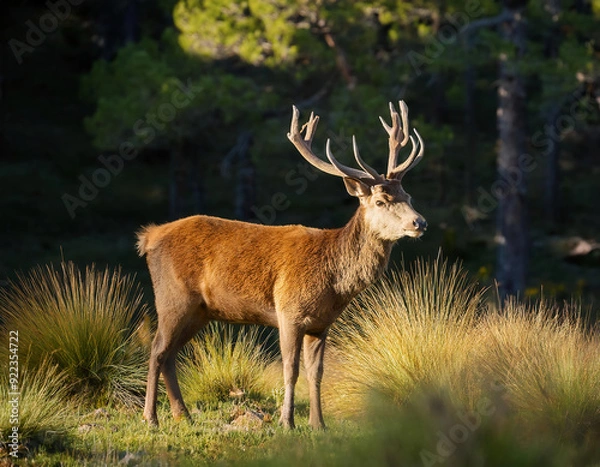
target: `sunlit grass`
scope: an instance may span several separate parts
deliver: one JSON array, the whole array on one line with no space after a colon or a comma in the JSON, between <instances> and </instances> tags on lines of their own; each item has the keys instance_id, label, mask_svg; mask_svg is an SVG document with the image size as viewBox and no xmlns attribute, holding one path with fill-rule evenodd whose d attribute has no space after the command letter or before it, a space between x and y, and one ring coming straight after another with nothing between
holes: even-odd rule
<instances>
[{"instance_id":1,"label":"sunlit grass","mask_svg":"<svg viewBox=\"0 0 600 467\"><path fill-rule=\"evenodd\" d=\"M439 259L433 262L417 262L406 270L394 272L356 299L332 330L325 369L324 417L331 430L324 433L307 428L307 387L301 376L296 396L298 429L288 432L277 425L277 412L283 397L281 367L258 328L213 323L188 345L179 361L180 382L192 414L192 423L176 423L170 416L165 393L159 397L160 428L152 429L141 423L141 411L127 403L113 404L105 411L83 410L75 391L82 391L95 404L101 400L88 396L92 386L57 359L67 347L85 355L113 355L89 335L112 336L138 360L128 359L126 351L103 361L132 365L128 371L109 379L112 392L136 373L136 389L126 388L130 398L142 395L148 363L141 352L150 336L136 330L141 309L139 298L119 275L63 269L56 281L35 274L1 296L5 335L12 329L19 329L19 355L23 368L22 417L24 430L33 439L42 441L21 452L40 465L115 465L329 465L333 466L440 465L461 467L467 465L545 465L596 465L600 459L600 345L597 329L592 329L577 306L560 307L544 300L527 303L508 301L500 312L497 306L484 303L482 288L470 280L460 267ZM0 428L4 434L9 427L8 383L0 378ZM121 313L112 314L96 303L119 302L102 285L108 283L123 293ZM47 446L48 434L62 433L69 441L65 452ZM258 424L242 424L249 412L265 415ZM29 319L43 317L29 326L15 318L16 309ZM73 336L61 341L48 338L60 333L69 330ZM39 348L50 348L48 342L60 344L42 358ZM95 322L90 315L91 310L106 317ZM77 295L73 283L88 287ZM54 329L46 316L62 322ZM111 321L119 332L106 333ZM68 319L88 325L65 324ZM25 315L30 308L39 314ZM101 281L93 288L88 282Z\"/></svg>"},{"instance_id":2,"label":"sunlit grass","mask_svg":"<svg viewBox=\"0 0 600 467\"><path fill-rule=\"evenodd\" d=\"M208 325L197 338L192 341L180 363L180 379L184 396L188 401L203 405L211 405L229 400L246 398L257 399L268 397L273 390L273 358L264 346L264 339L258 327L242 327L238 333L232 325L213 322Z\"/></svg>"},{"instance_id":3,"label":"sunlit grass","mask_svg":"<svg viewBox=\"0 0 600 467\"><path fill-rule=\"evenodd\" d=\"M9 382L9 371L5 366L0 376L0 430L3 442L7 441L8 436L14 426L18 426L19 442L21 446L33 442L42 442L47 441L48 436L59 434L66 435L75 422L75 406L69 402L69 388L66 375L44 360L38 367L34 369L21 365L19 370L17 387L15 392Z\"/></svg>"},{"instance_id":4,"label":"sunlit grass","mask_svg":"<svg viewBox=\"0 0 600 467\"><path fill-rule=\"evenodd\" d=\"M544 300L528 303L508 301L500 312L496 306L482 307L483 290L470 281L459 268L438 260L432 263L417 262L412 268L392 274L354 301L344 319L333 328L333 351L329 363L333 370L326 382L326 407L338 414L370 416L367 401L375 394L382 395L400 407L420 394L438 394L457 410L473 412L484 401L494 401L494 407L508 411L510 423L519 424L524 436L545 433L563 440L600 439L600 338L583 318L578 306L560 307Z\"/></svg>"},{"instance_id":5,"label":"sunlit grass","mask_svg":"<svg viewBox=\"0 0 600 467\"><path fill-rule=\"evenodd\" d=\"M469 383L465 371L474 349L467 343L472 337L483 293L458 266L439 260L433 263L417 262L408 270L394 272L358 297L332 329L332 355L330 363L335 368L332 377L328 378L327 405L342 412L360 412L367 397L372 390L382 392L399 403L408 398L416 387L434 385L462 388Z\"/></svg>"},{"instance_id":6,"label":"sunlit grass","mask_svg":"<svg viewBox=\"0 0 600 467\"><path fill-rule=\"evenodd\" d=\"M22 275L0 294L0 312L4 320L2 327L6 335L11 330L18 331L20 361L34 372L45 361L56 366L64 376L64 383L70 388L70 393L79 403L90 406L121 404L127 406L140 405L142 398L145 379L146 351L137 338L135 331L144 312L142 294L132 277L122 275L119 270L98 271L92 265L83 272L71 263L63 263L59 269L50 266L34 268L28 275ZM0 350L0 355L6 356L7 347Z\"/></svg>"},{"instance_id":7,"label":"sunlit grass","mask_svg":"<svg viewBox=\"0 0 600 467\"><path fill-rule=\"evenodd\" d=\"M479 328L482 338L482 365L487 373L493 376L503 388L507 400L521 416L534 421L541 427L549 428L564 435L576 435L591 431L600 436L600 340L597 334L587 328L579 308L573 305L563 309L542 299L530 304L525 304L509 301L501 313L493 312L486 315Z\"/></svg>"}]
</instances>

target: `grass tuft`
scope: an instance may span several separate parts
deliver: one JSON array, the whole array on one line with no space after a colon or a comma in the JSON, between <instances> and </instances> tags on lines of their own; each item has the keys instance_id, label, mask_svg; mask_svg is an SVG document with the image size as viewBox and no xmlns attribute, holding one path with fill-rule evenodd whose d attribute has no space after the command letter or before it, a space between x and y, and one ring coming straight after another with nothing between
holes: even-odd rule
<instances>
[{"instance_id":1,"label":"grass tuft","mask_svg":"<svg viewBox=\"0 0 600 467\"><path fill-rule=\"evenodd\" d=\"M281 363L273 360L258 329L212 323L187 347L182 358L181 381L187 400L204 405L192 424L179 424L167 417L168 403L158 406L165 421L158 430L148 430L131 411L119 406L77 417L69 415L74 387L80 388L83 382L59 366L55 358L62 348L49 352L34 365L26 359L43 340L52 324L46 318L59 308L74 308L71 287L63 277L50 289L64 298L61 307L40 293L39 275L2 296L1 309L8 318L4 331L19 329L19 356L23 366L20 414L25 434L42 440L40 445L28 442L20 453L39 465L123 464L156 465L383 465L548 465L597 465L600 458L600 343L597 329L590 328L577 306L561 307L543 300L528 304L509 300L502 311L481 305L483 292L458 266L439 259L431 263L418 262L407 270L393 273L355 300L332 331L325 374L325 418L331 430L322 433L306 428L305 386L297 392L299 428L292 433L268 422L281 402ZM149 340L149 333L132 331L139 324L134 312L116 327L122 344ZM10 427L7 372L0 376L0 429L4 438ZM70 435L68 449L46 448L53 429ZM105 328L124 314L120 313L87 328L102 336ZM33 307L38 314L25 315L33 324L15 321L15 310L27 310ZM76 336L82 346L89 346L90 335L80 331ZM144 359L137 365L141 375L136 383L142 384L147 365ZM334 413L360 415L353 420L335 418ZM268 423L244 424L256 414ZM15 290L21 290L36 307L28 306ZM106 292L95 294L94 303L106 300ZM131 311L140 304L130 299ZM74 311L68 319L78 321ZM57 329L69 329L63 322ZM120 384L128 379L118 376Z\"/></svg>"},{"instance_id":2,"label":"grass tuft","mask_svg":"<svg viewBox=\"0 0 600 467\"><path fill-rule=\"evenodd\" d=\"M331 337L333 366L339 370L330 377L332 390L326 390L327 405L342 412L356 413L363 410L368 394L375 389L401 404L418 386L439 385L453 387L466 384L464 369L471 353L465 341L473 331L483 294L458 265L449 265L447 261L438 260L432 263L418 261L407 270L393 272L354 300L343 317L333 326Z\"/></svg>"},{"instance_id":3,"label":"grass tuft","mask_svg":"<svg viewBox=\"0 0 600 467\"><path fill-rule=\"evenodd\" d=\"M531 304L524 304L509 300L501 313L495 312L488 313L482 321L480 331L482 337L481 354L482 367L501 385L511 406L526 419L533 419L538 427L543 427L565 435L577 437L585 433L594 432L600 437L600 340L597 333L589 330L579 308L572 306L563 309L543 299Z\"/></svg>"},{"instance_id":4,"label":"grass tuft","mask_svg":"<svg viewBox=\"0 0 600 467\"><path fill-rule=\"evenodd\" d=\"M582 452L600 438L600 339L583 317L579 306L560 307L543 299L528 304L514 300L507 302L501 311L491 306L485 309L481 306L483 293L459 268L439 259L430 264L418 262L409 270L393 273L355 300L343 320L332 329L332 372L325 372L326 407L343 415L369 415L368 401L375 394L382 395L398 406L404 406L420 394L440 395L455 412L472 413L485 412L492 401L494 410L505 411L512 425L519 426L526 438L542 434L548 438L581 444Z\"/></svg>"},{"instance_id":5,"label":"grass tuft","mask_svg":"<svg viewBox=\"0 0 600 467\"><path fill-rule=\"evenodd\" d=\"M141 404L145 377L146 351L137 338L135 331L145 310L141 292L132 277L122 275L118 269L99 271L92 266L83 272L71 263L63 263L59 269L50 266L34 268L28 275L22 275L5 290L0 292L0 313L4 319L3 327L7 335L10 330L18 331L20 360L32 371L42 367L46 361L57 368L64 376L65 383L80 404L92 406L114 405L136 406ZM6 355L7 347L0 350L1 355Z\"/></svg>"},{"instance_id":6,"label":"grass tuft","mask_svg":"<svg viewBox=\"0 0 600 467\"><path fill-rule=\"evenodd\" d=\"M3 371L0 375L0 431L5 443L14 426L18 426L19 443L38 443L47 442L48 435L59 433L65 434L74 423L74 406L69 401L68 394L69 388L66 374L45 360L37 368L33 369L22 366L18 376L18 387L16 392L9 382L9 371ZM15 392L18 394L15 399Z\"/></svg>"},{"instance_id":7,"label":"grass tuft","mask_svg":"<svg viewBox=\"0 0 600 467\"><path fill-rule=\"evenodd\" d=\"M233 325L212 322L189 345L182 360L180 381L186 398L196 403L211 405L237 398L259 399L269 397L272 392L268 368L273 364L273 358L262 343L265 341L258 327L244 327L238 330Z\"/></svg>"}]
</instances>

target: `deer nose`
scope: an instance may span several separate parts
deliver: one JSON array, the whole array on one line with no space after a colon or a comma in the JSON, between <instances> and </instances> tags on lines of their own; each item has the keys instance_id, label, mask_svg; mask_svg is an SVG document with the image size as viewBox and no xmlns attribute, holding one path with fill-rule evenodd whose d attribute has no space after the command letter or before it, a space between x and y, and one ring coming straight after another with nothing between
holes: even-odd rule
<instances>
[{"instance_id":1,"label":"deer nose","mask_svg":"<svg viewBox=\"0 0 600 467\"><path fill-rule=\"evenodd\" d=\"M418 217L420 218L416 218L413 222L413 224L416 230L425 231L427 228L427 223L425 219Z\"/></svg>"}]
</instances>

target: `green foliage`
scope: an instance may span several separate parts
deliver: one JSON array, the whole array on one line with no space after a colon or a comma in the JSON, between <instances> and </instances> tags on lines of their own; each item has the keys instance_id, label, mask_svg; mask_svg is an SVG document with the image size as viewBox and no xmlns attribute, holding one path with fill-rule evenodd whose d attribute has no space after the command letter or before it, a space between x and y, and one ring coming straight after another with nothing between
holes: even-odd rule
<instances>
[{"instance_id":1,"label":"green foliage","mask_svg":"<svg viewBox=\"0 0 600 467\"><path fill-rule=\"evenodd\" d=\"M179 1L174 10L174 21L179 33L169 29L164 33L161 45L146 38L138 44L125 46L111 63L99 62L82 82L82 92L96 102L96 113L86 120L86 129L93 135L96 146L102 149L116 148L125 140L141 148L146 144L161 147L187 139L193 140L206 131L214 140L220 133L230 135L230 125L242 124L259 132L264 124L264 113L276 111L305 95L323 91L322 85L333 88L332 101L346 100L360 103L344 120L356 126L363 114L382 107L381 88L397 86L399 67L390 61L384 64L371 52L383 46L377 42L378 23L366 21L374 12L372 5L360 2L326 2L322 4L254 1L238 3L227 0L212 2L196 1ZM158 138L152 138L135 123L152 121L178 88L191 85L198 91L185 108L178 109L174 118L153 126ZM352 74L344 80L355 79L362 86L351 93L352 85L348 83L333 86L340 72Z\"/></svg>"},{"instance_id":2,"label":"green foliage","mask_svg":"<svg viewBox=\"0 0 600 467\"><path fill-rule=\"evenodd\" d=\"M411 111L422 118L414 122L424 136L432 166L444 180L460 177L471 157L484 163L494 152L446 159L448 149L461 154L467 144L461 117L465 100L464 73L468 66L476 67L478 76L473 83L478 101L490 101L481 94L492 95L497 71L496 62L502 54L514 58L515 48L500 37L496 27L475 28L470 34L470 47L461 33L463 26L500 13L498 2L415 2L297 2L253 0L244 2L180 0L173 9L174 28L167 28L159 41L148 39L125 46L111 63L98 63L82 84L83 90L96 104L95 113L84 122L98 149L117 149L125 140L138 148L150 147L186 154L200 153L203 165L210 164L209 156L221 159L232 148L232 136L250 130L255 143L250 150L255 162L271 160L290 148L284 138L290 102L302 104L307 97L322 96L311 106L325 118L320 127L329 128L328 137L335 131L334 150L344 156L353 133L374 166L385 164L386 142L373 116L385 114L385 102L404 98L411 102ZM514 66L534 82L528 106L537 118L544 106L578 86L573 70L581 70L590 75L594 74L591 21L584 15L566 11L559 19L561 37L559 57L550 59L544 55L552 20L539 1L527 7L529 40L526 57ZM185 105L168 112L164 111L182 87L194 89L194 95ZM314 147L320 148L324 130L318 131ZM574 32L581 23L587 44ZM493 118L493 113L484 107L486 118Z\"/></svg>"},{"instance_id":3,"label":"green foliage","mask_svg":"<svg viewBox=\"0 0 600 467\"><path fill-rule=\"evenodd\" d=\"M174 70L161 56L157 44L150 40L145 40L138 44L131 44L119 50L114 62L99 61L95 63L91 73L82 79L82 96L98 105L94 115L85 119L85 126L88 132L93 135L95 146L100 149L118 149L121 143L128 141L140 146L145 137L142 131L135 131L134 124L148 118L148 114L156 114L159 105L170 103L178 85L185 85L176 78ZM160 127L156 127L159 137L153 144L158 146L169 139L169 133L177 132L181 116L177 114L174 120L160 122Z\"/></svg>"},{"instance_id":4,"label":"green foliage","mask_svg":"<svg viewBox=\"0 0 600 467\"><path fill-rule=\"evenodd\" d=\"M55 366L63 374L70 393L81 404L92 407L100 405L140 406L145 379L146 353L135 332L145 311L140 290L131 276L123 276L119 270L98 271L93 267L88 267L83 273L73 263L63 263L59 269L50 266L33 269L27 276L21 276L8 288L0 292L0 312L4 320L2 328L7 335L9 330L18 330L20 360L23 370L34 372L46 363ZM1 350L3 359L8 351L7 347Z\"/></svg>"},{"instance_id":5,"label":"green foliage","mask_svg":"<svg viewBox=\"0 0 600 467\"><path fill-rule=\"evenodd\" d=\"M267 369L273 361L264 348L264 338L256 327L236 333L234 326L213 322L190 344L188 351L182 362L181 375L181 385L188 401L210 406L222 402L241 397L253 399L268 397L274 388L272 383L269 379Z\"/></svg>"},{"instance_id":6,"label":"green foliage","mask_svg":"<svg viewBox=\"0 0 600 467\"><path fill-rule=\"evenodd\" d=\"M236 56L253 65L282 66L293 62L297 54L297 48L291 44L296 29L290 26L288 19L294 12L294 8L287 1L271 2L255 1L243 2L194 0L196 1L181 1L175 6L174 21L181 32L180 46L189 53L212 59L219 59Z\"/></svg>"}]
</instances>

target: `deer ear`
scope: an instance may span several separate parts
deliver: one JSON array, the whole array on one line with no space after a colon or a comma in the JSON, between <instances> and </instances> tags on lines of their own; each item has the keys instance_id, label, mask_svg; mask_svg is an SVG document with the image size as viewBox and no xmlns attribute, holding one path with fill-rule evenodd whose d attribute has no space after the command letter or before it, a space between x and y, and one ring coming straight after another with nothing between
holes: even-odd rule
<instances>
[{"instance_id":1,"label":"deer ear","mask_svg":"<svg viewBox=\"0 0 600 467\"><path fill-rule=\"evenodd\" d=\"M346 177L345 176L343 180L348 193L352 196L358 197L362 197L367 196L371 194L371 190L369 186L361 181L357 179Z\"/></svg>"}]
</instances>

